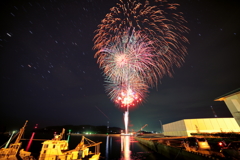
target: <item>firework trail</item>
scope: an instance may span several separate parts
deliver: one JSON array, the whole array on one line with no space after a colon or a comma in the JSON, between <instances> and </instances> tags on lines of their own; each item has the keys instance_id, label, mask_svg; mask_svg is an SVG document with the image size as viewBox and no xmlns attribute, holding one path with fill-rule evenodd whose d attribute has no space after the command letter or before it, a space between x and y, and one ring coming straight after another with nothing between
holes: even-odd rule
<instances>
[{"instance_id":1,"label":"firework trail","mask_svg":"<svg viewBox=\"0 0 240 160\"><path fill-rule=\"evenodd\" d=\"M100 67L103 71L106 79L106 89L111 99L117 103L121 102L121 105L128 105L135 102L135 96L142 100L146 95L148 89L157 85L159 79L163 78L164 75L172 76L173 66L180 67L187 52L186 48L183 44L187 43L188 41L184 34L188 32L188 28L183 24L186 23L181 12L177 13L177 8L178 4L173 3L169 3L165 0L157 0L153 1L147 0L143 3L138 0L121 0L116 5L110 9L110 13L108 13L99 25L94 38L94 46L93 48L97 50L95 57Z\"/></svg>"},{"instance_id":2,"label":"firework trail","mask_svg":"<svg viewBox=\"0 0 240 160\"><path fill-rule=\"evenodd\" d=\"M104 112L100 110L97 106L95 106L106 118L110 120L108 117L108 115L107 117L105 113L104 115Z\"/></svg>"}]
</instances>

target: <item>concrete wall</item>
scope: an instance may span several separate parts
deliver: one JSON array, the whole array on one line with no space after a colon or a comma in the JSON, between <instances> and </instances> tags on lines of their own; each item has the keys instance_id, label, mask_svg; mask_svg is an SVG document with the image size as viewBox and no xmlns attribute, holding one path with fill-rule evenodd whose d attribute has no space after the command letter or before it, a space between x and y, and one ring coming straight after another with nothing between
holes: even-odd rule
<instances>
[{"instance_id":1,"label":"concrete wall","mask_svg":"<svg viewBox=\"0 0 240 160\"><path fill-rule=\"evenodd\" d=\"M204 119L186 119L170 123L166 124L163 125L164 135L167 136L191 136L191 133L199 133L203 132L205 133L224 132L240 132L240 128L234 118L208 118Z\"/></svg>"},{"instance_id":2,"label":"concrete wall","mask_svg":"<svg viewBox=\"0 0 240 160\"><path fill-rule=\"evenodd\" d=\"M175 136L175 135L182 136L186 136L187 132L186 126L183 120L181 120L179 121L173 122L168 125L163 125L163 127L164 135Z\"/></svg>"}]
</instances>

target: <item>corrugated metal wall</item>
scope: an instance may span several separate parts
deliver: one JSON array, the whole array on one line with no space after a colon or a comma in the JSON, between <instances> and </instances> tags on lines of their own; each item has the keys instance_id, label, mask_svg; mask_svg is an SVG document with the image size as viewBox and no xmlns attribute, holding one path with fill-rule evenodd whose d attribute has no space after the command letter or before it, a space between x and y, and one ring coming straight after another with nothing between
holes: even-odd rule
<instances>
[{"instance_id":1,"label":"corrugated metal wall","mask_svg":"<svg viewBox=\"0 0 240 160\"><path fill-rule=\"evenodd\" d=\"M240 132L240 128L234 118L210 118L204 119L185 119L178 121L166 124L163 125L164 135L169 136L191 136L191 133L196 133L200 132L205 133L224 132Z\"/></svg>"}]
</instances>

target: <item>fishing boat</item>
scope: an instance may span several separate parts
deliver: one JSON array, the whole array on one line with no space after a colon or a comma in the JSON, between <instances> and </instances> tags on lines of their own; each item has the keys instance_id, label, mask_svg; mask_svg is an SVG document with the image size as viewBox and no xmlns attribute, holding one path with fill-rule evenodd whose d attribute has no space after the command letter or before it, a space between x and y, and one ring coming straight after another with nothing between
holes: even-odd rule
<instances>
[{"instance_id":1,"label":"fishing boat","mask_svg":"<svg viewBox=\"0 0 240 160\"><path fill-rule=\"evenodd\" d=\"M98 160L100 156L100 144L103 142L97 142L97 143L89 139L84 136L82 136L82 138L80 142L74 149L70 150L68 150L68 141L66 140L62 140L63 134L64 136L65 129L63 129L61 134L59 135L54 135L54 138L51 140L47 140L42 143L42 148L40 152L39 160ZM94 152L90 151L89 149L90 147L94 147L95 148Z\"/></svg>"},{"instance_id":2,"label":"fishing boat","mask_svg":"<svg viewBox=\"0 0 240 160\"><path fill-rule=\"evenodd\" d=\"M24 125L20 130L18 134L17 135L16 133L17 137L14 143L10 144L9 148L8 146L8 142L5 146L5 147L0 149L0 160L12 160L27 159L29 160L34 158L31 156L31 152L26 151L23 149L21 149L22 142L20 141L22 137L25 130L26 125L28 121L26 121ZM12 136L9 140L10 143Z\"/></svg>"}]
</instances>

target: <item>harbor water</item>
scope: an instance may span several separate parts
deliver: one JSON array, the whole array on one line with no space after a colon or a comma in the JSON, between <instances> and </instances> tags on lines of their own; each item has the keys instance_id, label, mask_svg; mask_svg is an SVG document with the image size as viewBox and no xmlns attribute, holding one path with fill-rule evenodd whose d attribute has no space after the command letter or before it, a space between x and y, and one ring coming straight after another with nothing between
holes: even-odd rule
<instances>
[{"instance_id":1,"label":"harbor water","mask_svg":"<svg viewBox=\"0 0 240 160\"><path fill-rule=\"evenodd\" d=\"M146 147L136 141L133 136L85 136L88 138L96 142L102 141L100 142L102 142L100 150L101 152L101 159L106 160L160 160L158 159L164 160L168 160L168 159L152 151ZM70 147L73 147L77 145L81 139L81 136L71 136L70 143Z\"/></svg>"},{"instance_id":2,"label":"harbor water","mask_svg":"<svg viewBox=\"0 0 240 160\"><path fill-rule=\"evenodd\" d=\"M135 140L133 136L106 136L108 135L103 136L85 135L88 139L92 140L95 142L102 142L100 146L100 151L101 153L100 160L160 160L158 159L165 160L170 160L165 157L159 154L158 154L144 146ZM35 157L38 157L39 154L42 146L43 141L35 140L37 141L33 141L29 151L32 152ZM81 135L80 135L71 136L69 140L69 149L74 149L77 145L81 141L82 137ZM24 140L22 146L25 150L27 145L28 141L29 140ZM94 147L90 147L90 150L95 148ZM94 152L94 150L91 151Z\"/></svg>"}]
</instances>

